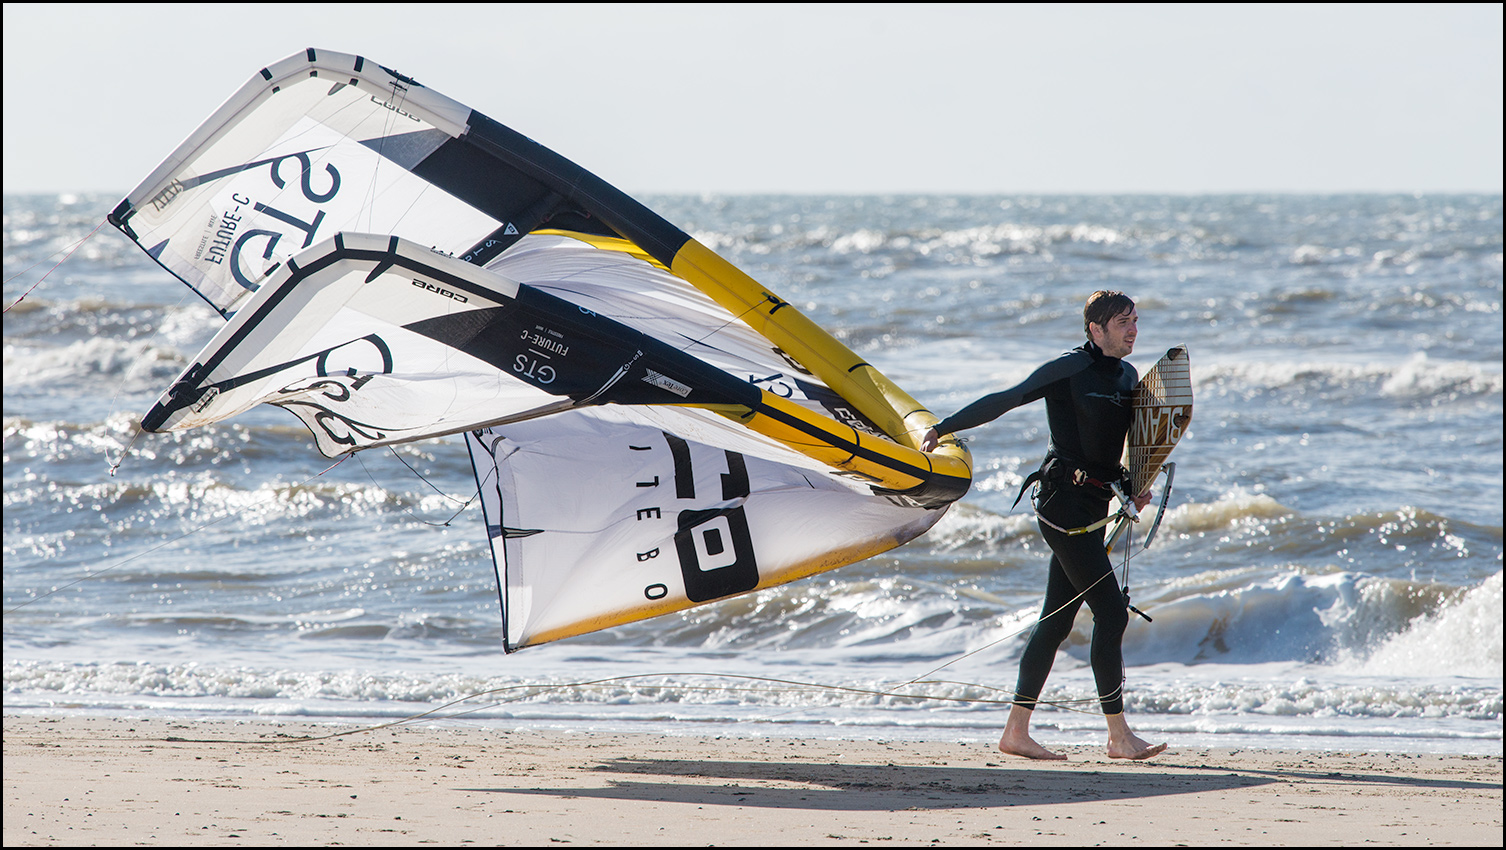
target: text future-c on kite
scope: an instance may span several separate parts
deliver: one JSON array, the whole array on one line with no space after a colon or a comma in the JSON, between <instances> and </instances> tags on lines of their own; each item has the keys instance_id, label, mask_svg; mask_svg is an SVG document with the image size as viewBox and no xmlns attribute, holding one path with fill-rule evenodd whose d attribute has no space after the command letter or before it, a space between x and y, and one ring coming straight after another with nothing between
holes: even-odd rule
<instances>
[{"instance_id":1,"label":"text future-c on kite","mask_svg":"<svg viewBox=\"0 0 1506 850\"><path fill-rule=\"evenodd\" d=\"M144 418L143 428L163 432L218 422L263 402L283 407L304 421L325 456L460 433L469 447L496 567L507 650L643 619L789 581L876 555L923 534L971 484L970 457L955 440L928 454L916 447L936 417L795 308L668 222L593 174L492 119L362 57L310 49L261 70L116 207L108 220L228 320Z\"/></svg>"}]
</instances>

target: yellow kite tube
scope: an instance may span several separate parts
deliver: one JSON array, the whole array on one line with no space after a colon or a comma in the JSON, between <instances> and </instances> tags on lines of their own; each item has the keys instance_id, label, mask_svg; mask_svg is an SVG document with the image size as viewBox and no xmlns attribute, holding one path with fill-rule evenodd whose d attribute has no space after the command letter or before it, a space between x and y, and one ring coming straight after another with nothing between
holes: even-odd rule
<instances>
[{"instance_id":1,"label":"yellow kite tube","mask_svg":"<svg viewBox=\"0 0 1506 850\"><path fill-rule=\"evenodd\" d=\"M958 440L949 439L931 453L919 452L919 441L939 419L872 366L792 306L693 238L684 244L674 258L671 271L692 284L783 350L877 425L897 443L862 437L858 432L764 392L764 408L747 425L829 465L859 473L886 489L909 495L923 502L958 499L971 482L971 456ZM831 439L812 439L818 430Z\"/></svg>"}]
</instances>

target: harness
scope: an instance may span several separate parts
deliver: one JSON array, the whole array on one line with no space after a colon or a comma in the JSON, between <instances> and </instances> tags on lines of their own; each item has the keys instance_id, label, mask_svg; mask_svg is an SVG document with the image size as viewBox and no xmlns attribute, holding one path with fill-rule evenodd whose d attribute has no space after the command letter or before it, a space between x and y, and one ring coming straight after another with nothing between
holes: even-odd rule
<instances>
[{"instance_id":1,"label":"harness","mask_svg":"<svg viewBox=\"0 0 1506 850\"><path fill-rule=\"evenodd\" d=\"M1058 526L1040 513L1038 499L1033 497L1037 518L1046 525L1064 534L1073 536L1095 531L1124 516L1133 516L1135 512L1132 502L1123 494L1121 482L1128 473L1122 467L1118 469L1118 476L1107 481L1094 476L1091 472L1069 459L1049 454L1041 467L1029 475L1023 483L1012 506L1016 506L1028 488L1033 484L1041 484L1036 493L1069 484L1076 487L1093 487L1108 491L1119 498L1121 505L1119 510L1092 524L1079 528L1069 529Z\"/></svg>"},{"instance_id":2,"label":"harness","mask_svg":"<svg viewBox=\"0 0 1506 850\"><path fill-rule=\"evenodd\" d=\"M1022 485L1013 506L1017 506L1026 489L1033 483L1041 484L1033 498L1037 520L1062 534L1074 536L1098 530L1117 520L1119 524L1110 536L1106 549L1112 550L1120 534L1132 523L1138 523L1141 517L1131 497L1126 495L1123 485L1128 479L1128 471L1120 468L1121 478L1109 481L1099 480L1081 468L1064 465L1061 457L1048 456L1042 467L1028 476ZM1108 490L1119 500L1119 509L1104 518L1087 526L1069 529L1056 525L1040 512L1040 492L1054 485L1059 486L1064 481L1078 487L1090 486ZM1167 479L1156 517L1146 537L1143 548L1148 548L1164 516L1175 468L1175 463L1168 463L1161 468ZM1130 602L1127 572L1130 546L1126 544L1123 593L1126 607L1149 622L1153 619Z\"/></svg>"}]
</instances>

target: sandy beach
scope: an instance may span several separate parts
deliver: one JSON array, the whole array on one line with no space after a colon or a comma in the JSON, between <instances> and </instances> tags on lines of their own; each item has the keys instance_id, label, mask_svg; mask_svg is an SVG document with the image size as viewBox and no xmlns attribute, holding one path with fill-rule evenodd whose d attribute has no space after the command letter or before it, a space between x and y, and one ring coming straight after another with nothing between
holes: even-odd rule
<instances>
[{"instance_id":1,"label":"sandy beach","mask_svg":"<svg viewBox=\"0 0 1506 850\"><path fill-rule=\"evenodd\" d=\"M1500 757L1177 749L1149 762L1110 761L1097 749L1069 748L1069 762L1042 763L1002 757L989 744L811 740L794 738L516 731L402 726L306 740L358 728L279 722L10 716L4 718L4 845L93 844L206 845L614 844L697 845L935 844L1168 845L1500 845L1502 840L1502 761Z\"/></svg>"}]
</instances>

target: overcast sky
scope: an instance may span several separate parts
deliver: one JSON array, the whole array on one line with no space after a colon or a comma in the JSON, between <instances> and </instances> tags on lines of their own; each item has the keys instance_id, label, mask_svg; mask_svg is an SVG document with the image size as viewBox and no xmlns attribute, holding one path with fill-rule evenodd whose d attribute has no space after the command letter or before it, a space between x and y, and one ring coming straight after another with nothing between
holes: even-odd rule
<instances>
[{"instance_id":1,"label":"overcast sky","mask_svg":"<svg viewBox=\"0 0 1506 850\"><path fill-rule=\"evenodd\" d=\"M222 101L262 67L308 46L357 54L413 77L554 149L628 192L975 193L1466 191L1502 192L1502 6L955 6L939 4L777 6L202 4L6 4L4 8L4 192L127 191Z\"/></svg>"}]
</instances>

